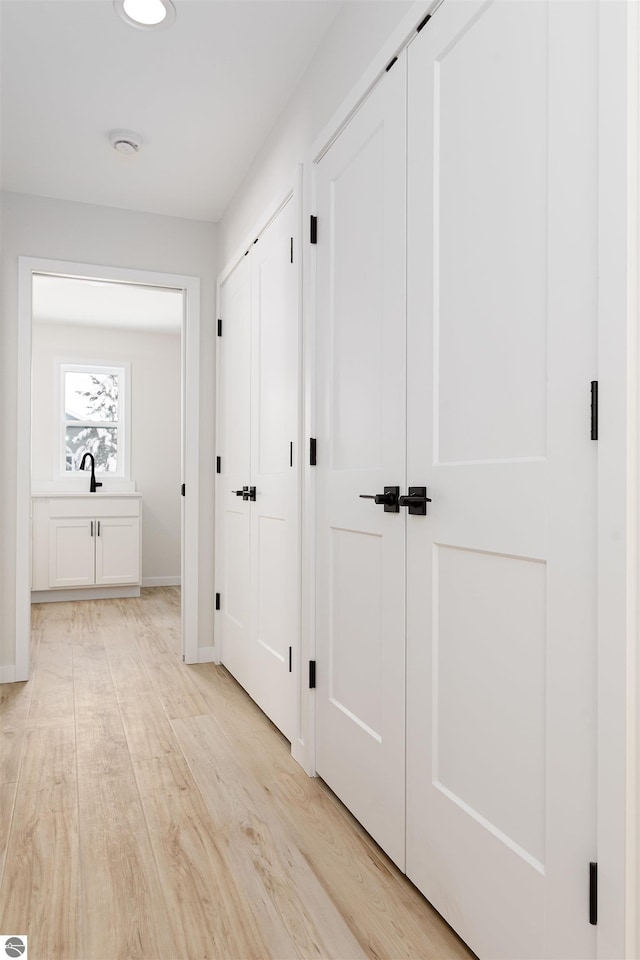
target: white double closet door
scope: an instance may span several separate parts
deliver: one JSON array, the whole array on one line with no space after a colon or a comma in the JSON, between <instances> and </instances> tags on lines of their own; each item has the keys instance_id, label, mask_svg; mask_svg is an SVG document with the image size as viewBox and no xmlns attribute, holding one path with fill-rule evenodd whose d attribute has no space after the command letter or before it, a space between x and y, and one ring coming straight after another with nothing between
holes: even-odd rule
<instances>
[{"instance_id":1,"label":"white double closet door","mask_svg":"<svg viewBox=\"0 0 640 960\"><path fill-rule=\"evenodd\" d=\"M596 928L589 923L589 863L595 859L596 538L596 449L589 430L590 381L596 379L597 131L596 11L593 3L525 2L461 3L445 0L317 164L317 336L317 770L366 828L481 958L594 958ZM427 513L389 512L366 496L394 488L427 487Z\"/></svg>"},{"instance_id":2,"label":"white double closet door","mask_svg":"<svg viewBox=\"0 0 640 960\"><path fill-rule=\"evenodd\" d=\"M221 600L216 624L222 662L288 739L293 739L296 713L296 690L293 669L299 620L298 531L299 527L298 432L299 311L296 267L292 262L292 239L295 235L294 201L288 202L221 285L219 300L222 334L219 343L218 386L218 450L221 465L216 485L216 588Z\"/></svg>"}]
</instances>

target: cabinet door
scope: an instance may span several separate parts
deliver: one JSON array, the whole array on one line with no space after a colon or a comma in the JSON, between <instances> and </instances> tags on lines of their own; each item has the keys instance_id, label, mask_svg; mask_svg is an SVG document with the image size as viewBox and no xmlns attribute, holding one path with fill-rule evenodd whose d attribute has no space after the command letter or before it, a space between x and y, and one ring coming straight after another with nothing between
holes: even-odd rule
<instances>
[{"instance_id":1,"label":"cabinet door","mask_svg":"<svg viewBox=\"0 0 640 960\"><path fill-rule=\"evenodd\" d=\"M117 584L136 584L140 582L140 522L138 518L126 517L124 518L99 518L96 522L95 552L96 562L96 572L95 583L100 585Z\"/></svg>"},{"instance_id":2,"label":"cabinet door","mask_svg":"<svg viewBox=\"0 0 640 960\"><path fill-rule=\"evenodd\" d=\"M405 777L405 511L385 512L383 505L360 496L382 494L385 486L405 487L405 293L406 55L402 54L318 164L317 327L317 616L316 766L319 773L400 868L404 865Z\"/></svg>"},{"instance_id":3,"label":"cabinet door","mask_svg":"<svg viewBox=\"0 0 640 960\"><path fill-rule=\"evenodd\" d=\"M597 235L597 4L488 2L444 3L409 48L408 483L428 486L429 515L407 517L407 720L407 874L481 958L584 958L596 956L596 928L588 923L588 861L596 859L595 809L596 571L595 507L596 449L589 432L589 381L596 375Z\"/></svg>"},{"instance_id":4,"label":"cabinet door","mask_svg":"<svg viewBox=\"0 0 640 960\"><path fill-rule=\"evenodd\" d=\"M94 576L94 542L95 522L85 518L55 518L49 520L49 568L48 584L50 588L57 588L93 585L95 581Z\"/></svg>"}]
</instances>

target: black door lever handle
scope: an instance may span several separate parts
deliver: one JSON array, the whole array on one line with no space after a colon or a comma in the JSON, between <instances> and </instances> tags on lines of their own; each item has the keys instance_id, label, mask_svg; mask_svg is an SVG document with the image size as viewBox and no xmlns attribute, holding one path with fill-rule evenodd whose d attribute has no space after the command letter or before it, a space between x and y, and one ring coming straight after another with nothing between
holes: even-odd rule
<instances>
[{"instance_id":1,"label":"black door lever handle","mask_svg":"<svg viewBox=\"0 0 640 960\"><path fill-rule=\"evenodd\" d=\"M395 486L385 486L383 494L367 495L358 495L363 499L373 499L376 505L384 505L384 511L387 512L399 513L398 499L399 495L399 487Z\"/></svg>"},{"instance_id":2,"label":"black door lever handle","mask_svg":"<svg viewBox=\"0 0 640 960\"><path fill-rule=\"evenodd\" d=\"M230 491L237 496L242 496L243 501L256 501L256 486L244 486L241 490L237 491Z\"/></svg>"},{"instance_id":3,"label":"black door lever handle","mask_svg":"<svg viewBox=\"0 0 640 960\"><path fill-rule=\"evenodd\" d=\"M398 501L399 505L408 507L408 514L424 516L427 514L427 503L432 502L431 498L427 497L427 487L409 487L408 495L399 497Z\"/></svg>"},{"instance_id":4,"label":"black door lever handle","mask_svg":"<svg viewBox=\"0 0 640 960\"><path fill-rule=\"evenodd\" d=\"M244 501L256 501L256 490L255 486L245 486L240 490L233 490L230 492L238 497L242 497Z\"/></svg>"}]
</instances>

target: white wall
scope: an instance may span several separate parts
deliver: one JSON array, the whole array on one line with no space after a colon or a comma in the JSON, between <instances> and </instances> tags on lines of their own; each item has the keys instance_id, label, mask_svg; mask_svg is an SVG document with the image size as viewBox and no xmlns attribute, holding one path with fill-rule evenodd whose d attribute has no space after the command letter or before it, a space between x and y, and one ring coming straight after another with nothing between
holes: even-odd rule
<instances>
[{"instance_id":1,"label":"white wall","mask_svg":"<svg viewBox=\"0 0 640 960\"><path fill-rule=\"evenodd\" d=\"M180 502L181 462L181 333L161 333L47 322L33 324L32 364L32 482L58 480L60 427L56 415L54 395L60 384L56 361L75 362L93 361L105 365L129 362L131 370L131 478L142 495L142 581L151 578L180 578L181 506Z\"/></svg>"},{"instance_id":2,"label":"white wall","mask_svg":"<svg viewBox=\"0 0 640 960\"><path fill-rule=\"evenodd\" d=\"M304 161L309 149L406 13L415 4L401 0L372 0L357 2L347 1L329 29L315 56L265 143L255 158L246 178L227 208L219 224L219 263L222 268L246 239L257 220L272 201L284 180L293 170L296 164ZM428 9L430 0L425 0L424 9Z\"/></svg>"},{"instance_id":3,"label":"white wall","mask_svg":"<svg viewBox=\"0 0 640 960\"><path fill-rule=\"evenodd\" d=\"M214 485L213 382L215 333L214 306L216 263L216 228L213 224L17 194L1 194L2 246L0 264L0 517L0 667L15 663L15 589L16 419L17 373L17 259L19 255L93 263L104 265L198 276L201 281L201 341L200 360L201 382L200 483L200 646L212 644L214 605L213 574L213 489Z\"/></svg>"}]
</instances>

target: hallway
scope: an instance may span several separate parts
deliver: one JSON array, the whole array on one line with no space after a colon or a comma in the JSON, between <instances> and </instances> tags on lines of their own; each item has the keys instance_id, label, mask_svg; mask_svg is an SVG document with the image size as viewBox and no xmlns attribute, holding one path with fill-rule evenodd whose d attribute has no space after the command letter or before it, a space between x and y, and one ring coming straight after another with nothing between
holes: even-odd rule
<instances>
[{"instance_id":1,"label":"hallway","mask_svg":"<svg viewBox=\"0 0 640 960\"><path fill-rule=\"evenodd\" d=\"M377 847L320 780L310 780L290 757L288 744L223 668L208 664L185 666L180 657L180 604L178 588L150 588L135 599L33 605L33 671L30 683L0 686L0 929L6 934L28 934L31 960L77 960L243 958L358 957L454 960L473 956Z\"/></svg>"}]
</instances>

